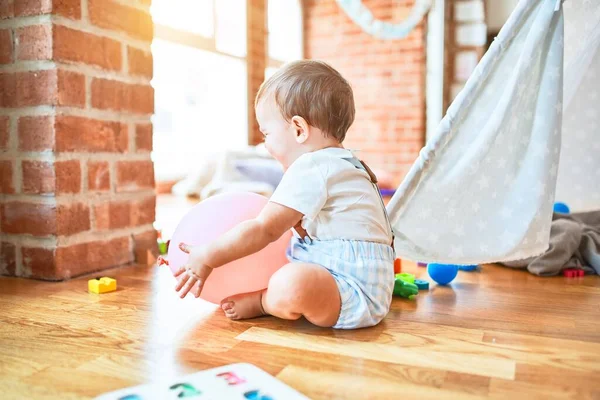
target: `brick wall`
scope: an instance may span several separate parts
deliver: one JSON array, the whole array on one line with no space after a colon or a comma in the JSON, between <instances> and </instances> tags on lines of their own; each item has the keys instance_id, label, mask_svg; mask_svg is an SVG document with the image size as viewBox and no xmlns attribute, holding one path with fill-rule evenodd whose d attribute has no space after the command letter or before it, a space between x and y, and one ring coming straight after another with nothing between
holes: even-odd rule
<instances>
[{"instance_id":1,"label":"brick wall","mask_svg":"<svg viewBox=\"0 0 600 400\"><path fill-rule=\"evenodd\" d=\"M0 6L0 274L57 280L132 262L136 249L156 247L156 240L152 225L155 214L154 174L150 154L152 139L150 116L154 111L153 92L149 82L152 76L152 57L149 50L153 32L149 10L150 0L1 0Z\"/></svg>"},{"instance_id":2,"label":"brick wall","mask_svg":"<svg viewBox=\"0 0 600 400\"><path fill-rule=\"evenodd\" d=\"M355 123L351 128L345 143L347 147L361 149L360 155L371 167L384 169L393 175L395 183L399 183L412 164L424 143L425 131L425 106L424 102L425 80L425 33L424 24L420 25L405 38L397 40L380 40L364 32L340 9L335 0L309 0L304 2L305 44L305 57L328 61L347 78L353 87L357 110ZM413 4L413 0L363 0L364 4L371 10L375 18L389 22L400 21L405 18Z\"/></svg>"}]
</instances>

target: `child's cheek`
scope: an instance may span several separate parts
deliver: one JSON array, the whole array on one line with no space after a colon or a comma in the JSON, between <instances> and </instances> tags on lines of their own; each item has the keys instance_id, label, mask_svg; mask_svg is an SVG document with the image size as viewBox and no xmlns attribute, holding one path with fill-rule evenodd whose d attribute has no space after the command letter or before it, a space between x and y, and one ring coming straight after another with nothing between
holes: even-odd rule
<instances>
[{"instance_id":1,"label":"child's cheek","mask_svg":"<svg viewBox=\"0 0 600 400\"><path fill-rule=\"evenodd\" d=\"M265 147L271 156L277 158L277 156L276 152L271 143L271 142L267 136L265 139Z\"/></svg>"}]
</instances>

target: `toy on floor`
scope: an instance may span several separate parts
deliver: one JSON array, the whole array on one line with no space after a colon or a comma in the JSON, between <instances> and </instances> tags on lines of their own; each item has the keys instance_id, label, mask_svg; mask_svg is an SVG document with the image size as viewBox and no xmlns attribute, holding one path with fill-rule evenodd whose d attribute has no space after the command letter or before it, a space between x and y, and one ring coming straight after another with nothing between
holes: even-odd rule
<instances>
[{"instance_id":1,"label":"toy on floor","mask_svg":"<svg viewBox=\"0 0 600 400\"><path fill-rule=\"evenodd\" d=\"M430 263L427 269L428 273L432 279L436 282L441 285L446 285L452 281L457 275L459 269L457 265L449 264Z\"/></svg>"},{"instance_id":2,"label":"toy on floor","mask_svg":"<svg viewBox=\"0 0 600 400\"><path fill-rule=\"evenodd\" d=\"M173 274L188 261L188 255L179 248L179 244L183 242L189 245L202 245L211 242L240 223L258 216L269 200L265 197L257 194L246 192L232 192L217 195L204 200L192 208L180 221L170 240L172 244L168 250L168 265ZM219 268L214 269L205 284L200 297L210 302L217 304L224 298L235 294L258 291L266 288L269 280L273 273L287 263L286 250L291 237L291 233L286 233L262 250L254 254L232 262Z\"/></svg>"},{"instance_id":3,"label":"toy on floor","mask_svg":"<svg viewBox=\"0 0 600 400\"><path fill-rule=\"evenodd\" d=\"M269 400L281 399L292 400L308 400L308 398L264 371L251 364L239 363L202 371L180 377L170 382L146 384L110 392L97 397L97 400L130 400L187 398Z\"/></svg>"},{"instance_id":4,"label":"toy on floor","mask_svg":"<svg viewBox=\"0 0 600 400\"><path fill-rule=\"evenodd\" d=\"M89 292L97 294L107 293L109 292L116 291L117 287L117 282L115 279L107 277L102 277L100 278L90 279L88 282L88 288Z\"/></svg>"},{"instance_id":5,"label":"toy on floor","mask_svg":"<svg viewBox=\"0 0 600 400\"><path fill-rule=\"evenodd\" d=\"M401 260L400 258L396 258L394 261L394 274L402 273L401 272Z\"/></svg>"},{"instance_id":6,"label":"toy on floor","mask_svg":"<svg viewBox=\"0 0 600 400\"><path fill-rule=\"evenodd\" d=\"M400 279L408 283L414 283L415 281L415 277L413 274L409 273L398 273L394 275L396 279Z\"/></svg>"},{"instance_id":7,"label":"toy on floor","mask_svg":"<svg viewBox=\"0 0 600 400\"><path fill-rule=\"evenodd\" d=\"M419 279L415 279L414 283L420 291L421 290L429 290L429 282Z\"/></svg>"},{"instance_id":8,"label":"toy on floor","mask_svg":"<svg viewBox=\"0 0 600 400\"><path fill-rule=\"evenodd\" d=\"M478 269L478 265L458 265L458 269L461 271L465 271L469 272L474 271Z\"/></svg>"},{"instance_id":9,"label":"toy on floor","mask_svg":"<svg viewBox=\"0 0 600 400\"><path fill-rule=\"evenodd\" d=\"M585 271L581 269L573 268L567 268L562 271L564 276L568 278L582 277L585 275Z\"/></svg>"},{"instance_id":10,"label":"toy on floor","mask_svg":"<svg viewBox=\"0 0 600 400\"><path fill-rule=\"evenodd\" d=\"M393 295L411 299L418 294L419 289L415 284L407 282L399 278L396 277L393 291Z\"/></svg>"},{"instance_id":11,"label":"toy on floor","mask_svg":"<svg viewBox=\"0 0 600 400\"><path fill-rule=\"evenodd\" d=\"M553 211L557 213L568 214L570 213L570 208L564 203L560 202L556 202L553 207Z\"/></svg>"},{"instance_id":12,"label":"toy on floor","mask_svg":"<svg viewBox=\"0 0 600 400\"><path fill-rule=\"evenodd\" d=\"M418 262L417 265L419 267L427 267L428 264L423 262Z\"/></svg>"},{"instance_id":13,"label":"toy on floor","mask_svg":"<svg viewBox=\"0 0 600 400\"><path fill-rule=\"evenodd\" d=\"M162 237L162 232L161 230L157 230L157 242L160 256L161 255L166 255L168 251L168 247L169 241L165 241Z\"/></svg>"}]
</instances>

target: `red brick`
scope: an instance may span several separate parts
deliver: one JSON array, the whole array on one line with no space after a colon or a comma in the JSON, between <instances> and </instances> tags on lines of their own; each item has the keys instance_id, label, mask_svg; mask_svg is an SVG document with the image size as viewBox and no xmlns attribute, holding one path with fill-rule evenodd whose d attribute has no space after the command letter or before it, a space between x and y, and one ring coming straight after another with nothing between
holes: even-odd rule
<instances>
[{"instance_id":1,"label":"red brick","mask_svg":"<svg viewBox=\"0 0 600 400\"><path fill-rule=\"evenodd\" d=\"M56 206L49 204L41 204L21 202L9 202L1 205L2 229L4 233L15 234L30 234L36 236L44 236L56 234Z\"/></svg>"},{"instance_id":2,"label":"red brick","mask_svg":"<svg viewBox=\"0 0 600 400\"><path fill-rule=\"evenodd\" d=\"M16 73L16 92L17 96L16 101L16 106L54 105L56 101L57 77L56 70L43 70L39 71L20 72Z\"/></svg>"},{"instance_id":3,"label":"red brick","mask_svg":"<svg viewBox=\"0 0 600 400\"><path fill-rule=\"evenodd\" d=\"M88 161L88 190L93 191L106 191L110 190L110 176L109 163L104 161L94 162L96 161Z\"/></svg>"},{"instance_id":4,"label":"red brick","mask_svg":"<svg viewBox=\"0 0 600 400\"><path fill-rule=\"evenodd\" d=\"M81 4L82 0L53 0L53 13L72 19L81 19Z\"/></svg>"},{"instance_id":5,"label":"red brick","mask_svg":"<svg viewBox=\"0 0 600 400\"><path fill-rule=\"evenodd\" d=\"M58 105L79 107L82 108L85 106L86 97L85 82L85 76L79 73L62 70L58 70L58 97L57 101Z\"/></svg>"},{"instance_id":6,"label":"red brick","mask_svg":"<svg viewBox=\"0 0 600 400\"><path fill-rule=\"evenodd\" d=\"M0 163L0 193L5 194L10 194L15 193L15 190L13 182L13 171L14 165L12 161L8 160L2 160Z\"/></svg>"},{"instance_id":7,"label":"red brick","mask_svg":"<svg viewBox=\"0 0 600 400\"><path fill-rule=\"evenodd\" d=\"M81 181L82 177L81 170L81 162L78 160L70 160L66 161L61 161L55 162L56 189L55 190L56 194L73 193L79 193L81 190Z\"/></svg>"},{"instance_id":8,"label":"red brick","mask_svg":"<svg viewBox=\"0 0 600 400\"><path fill-rule=\"evenodd\" d=\"M100 230L119 229L131 226L131 203L126 201L119 202L115 202L105 203L95 206L94 210L96 225L96 229Z\"/></svg>"},{"instance_id":9,"label":"red brick","mask_svg":"<svg viewBox=\"0 0 600 400\"><path fill-rule=\"evenodd\" d=\"M153 74L153 60L152 53L129 46L127 50L128 56L128 62L129 74L134 75L138 75L149 78L152 78Z\"/></svg>"},{"instance_id":10,"label":"red brick","mask_svg":"<svg viewBox=\"0 0 600 400\"><path fill-rule=\"evenodd\" d=\"M87 205L79 203L67 205L60 205L57 212L57 235L72 235L81 232L90 230L90 210Z\"/></svg>"},{"instance_id":11,"label":"red brick","mask_svg":"<svg viewBox=\"0 0 600 400\"><path fill-rule=\"evenodd\" d=\"M0 150L3 150L8 148L9 146L10 132L10 118L7 116L0 116Z\"/></svg>"},{"instance_id":12,"label":"red brick","mask_svg":"<svg viewBox=\"0 0 600 400\"><path fill-rule=\"evenodd\" d=\"M110 229L110 216L111 218L110 209L110 203L101 203L93 207L93 212L94 218L93 216L94 224L93 229L96 231L104 231Z\"/></svg>"},{"instance_id":13,"label":"red brick","mask_svg":"<svg viewBox=\"0 0 600 400\"><path fill-rule=\"evenodd\" d=\"M145 189L154 188L154 174L153 163L150 161L119 161L117 164L117 192L130 191L135 191L141 189Z\"/></svg>"},{"instance_id":14,"label":"red brick","mask_svg":"<svg viewBox=\"0 0 600 400\"><path fill-rule=\"evenodd\" d=\"M49 248L23 247L21 251L22 255L23 265L24 270L31 274L30 278L52 280L56 271L55 258L55 249Z\"/></svg>"},{"instance_id":15,"label":"red brick","mask_svg":"<svg viewBox=\"0 0 600 400\"><path fill-rule=\"evenodd\" d=\"M14 3L14 10L15 16L28 16L44 14L50 13L52 10L52 0L16 0Z\"/></svg>"},{"instance_id":16,"label":"red brick","mask_svg":"<svg viewBox=\"0 0 600 400\"><path fill-rule=\"evenodd\" d=\"M17 96L16 73L0 73L0 107L15 107L17 100Z\"/></svg>"},{"instance_id":17,"label":"red brick","mask_svg":"<svg viewBox=\"0 0 600 400\"><path fill-rule=\"evenodd\" d=\"M54 193L55 187L55 177L53 163L42 161L38 161L22 160L22 170L23 182L22 189L24 193L31 194L47 194Z\"/></svg>"},{"instance_id":18,"label":"red brick","mask_svg":"<svg viewBox=\"0 0 600 400\"><path fill-rule=\"evenodd\" d=\"M56 117L55 131L56 139L56 150L60 152L82 151L97 152L125 152L128 147L128 135L127 126L118 122L102 121L79 117L60 115Z\"/></svg>"},{"instance_id":19,"label":"red brick","mask_svg":"<svg viewBox=\"0 0 600 400\"><path fill-rule=\"evenodd\" d=\"M153 131L152 124L137 124L136 127L136 150L141 151L152 151L153 135Z\"/></svg>"},{"instance_id":20,"label":"red brick","mask_svg":"<svg viewBox=\"0 0 600 400\"><path fill-rule=\"evenodd\" d=\"M91 86L92 96L92 107L100 109L108 109L118 111L127 111L142 114L152 114L154 111L154 95L153 88L149 85L129 84L115 80L99 79L94 79Z\"/></svg>"},{"instance_id":21,"label":"red brick","mask_svg":"<svg viewBox=\"0 0 600 400\"><path fill-rule=\"evenodd\" d=\"M4 1L0 1L0 20L10 18L14 16L14 5L13 0L2 0Z\"/></svg>"},{"instance_id":22,"label":"red brick","mask_svg":"<svg viewBox=\"0 0 600 400\"><path fill-rule=\"evenodd\" d=\"M43 151L54 150L54 118L50 116L30 116L19 118L18 123L19 150L24 151Z\"/></svg>"},{"instance_id":23,"label":"red brick","mask_svg":"<svg viewBox=\"0 0 600 400\"><path fill-rule=\"evenodd\" d=\"M18 45L16 53L16 60L48 60L52 58L52 40L51 25L33 25L16 29L16 42Z\"/></svg>"},{"instance_id":24,"label":"red brick","mask_svg":"<svg viewBox=\"0 0 600 400\"><path fill-rule=\"evenodd\" d=\"M109 70L121 70L122 66L122 55L120 42L107 38L75 30L59 25L53 25L53 52L55 61L82 63L93 65Z\"/></svg>"},{"instance_id":25,"label":"red brick","mask_svg":"<svg viewBox=\"0 0 600 400\"><path fill-rule=\"evenodd\" d=\"M139 226L144 225L151 224L155 221L156 203L156 197L152 196L147 198L136 201L133 205L131 212L131 224L134 226Z\"/></svg>"},{"instance_id":26,"label":"red brick","mask_svg":"<svg viewBox=\"0 0 600 400\"><path fill-rule=\"evenodd\" d=\"M0 275L15 276L16 272L16 247L13 243L3 242L0 245Z\"/></svg>"},{"instance_id":27,"label":"red brick","mask_svg":"<svg viewBox=\"0 0 600 400\"><path fill-rule=\"evenodd\" d=\"M135 113L142 114L154 114L154 90L152 86L148 85L131 85L131 99L130 110Z\"/></svg>"},{"instance_id":28,"label":"red brick","mask_svg":"<svg viewBox=\"0 0 600 400\"><path fill-rule=\"evenodd\" d=\"M56 269L55 278L61 279L72 278L87 273L127 264L133 262L133 255L131 249L131 240L130 235L113 239L109 241L98 241L74 245L67 247L58 247L56 250Z\"/></svg>"},{"instance_id":29,"label":"red brick","mask_svg":"<svg viewBox=\"0 0 600 400\"><path fill-rule=\"evenodd\" d=\"M123 32L135 38L147 41L151 41L153 37L153 25L151 16L149 12L125 6L121 4L108 0L88 0L88 9L90 21L95 25L100 27Z\"/></svg>"},{"instance_id":30,"label":"red brick","mask_svg":"<svg viewBox=\"0 0 600 400\"><path fill-rule=\"evenodd\" d=\"M13 44L12 31L9 29L0 29L0 64L8 64L12 63L13 59Z\"/></svg>"}]
</instances>

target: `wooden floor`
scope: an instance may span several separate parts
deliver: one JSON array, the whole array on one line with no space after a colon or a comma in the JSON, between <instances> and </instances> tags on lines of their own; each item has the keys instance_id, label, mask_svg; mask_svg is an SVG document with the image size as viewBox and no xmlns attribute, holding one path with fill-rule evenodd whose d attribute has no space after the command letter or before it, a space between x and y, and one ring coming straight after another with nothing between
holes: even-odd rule
<instances>
[{"instance_id":1,"label":"wooden floor","mask_svg":"<svg viewBox=\"0 0 600 400\"><path fill-rule=\"evenodd\" d=\"M569 280L565 278L537 278L527 273L486 265L481 272L461 272L451 287L434 287L413 300L395 299L389 316L377 327L355 331L337 331L312 327L305 321L288 322L267 318L243 322L229 322L215 306L191 298L179 301L174 291L174 279L165 268L136 266L109 271L109 275L118 278L119 291L100 295L88 294L86 278L60 283L49 283L11 278L0 278L0 399L64 399L93 397L101 393L146 382L167 380L178 375L236 362L253 363L309 397L316 399L403 399L488 398L505 399L600 398L600 278L596 276ZM407 269L425 276L425 269L410 265Z\"/></svg>"}]
</instances>

